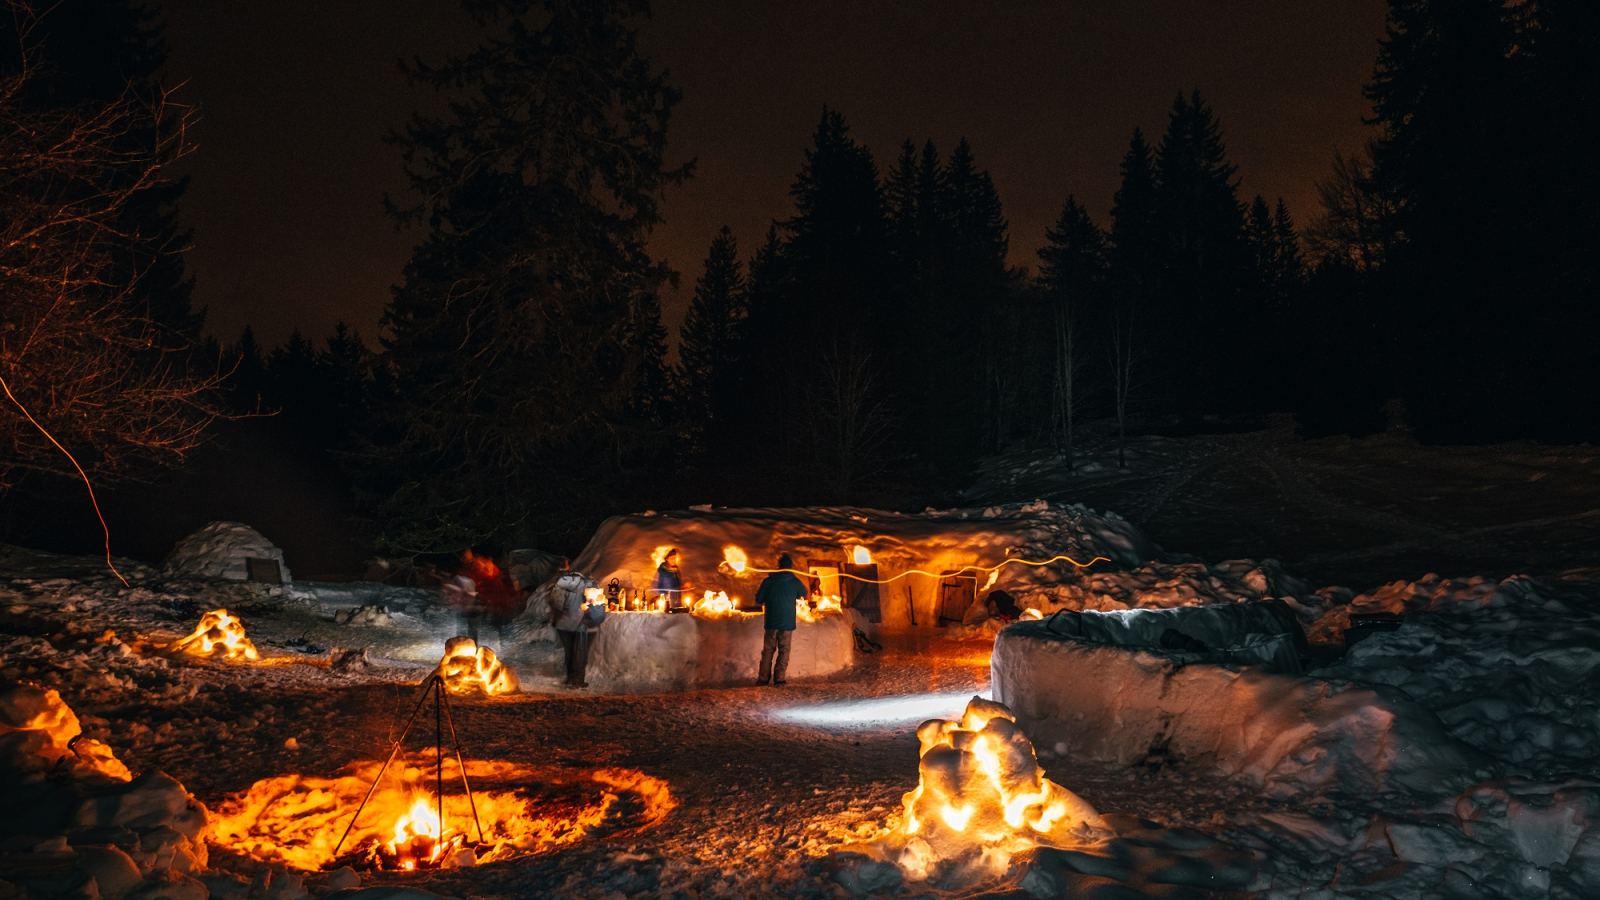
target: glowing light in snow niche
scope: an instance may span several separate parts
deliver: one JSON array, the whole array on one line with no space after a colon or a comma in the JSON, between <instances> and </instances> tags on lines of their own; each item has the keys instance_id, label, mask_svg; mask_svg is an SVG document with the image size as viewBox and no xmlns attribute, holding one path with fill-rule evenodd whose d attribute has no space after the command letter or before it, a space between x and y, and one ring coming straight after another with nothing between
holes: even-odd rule
<instances>
[{"instance_id":1,"label":"glowing light in snow niche","mask_svg":"<svg viewBox=\"0 0 1600 900\"><path fill-rule=\"evenodd\" d=\"M872 563L872 558L870 553L867 548L861 545L855 545L852 551L853 564L858 565L868 565Z\"/></svg>"},{"instance_id":2,"label":"glowing light in snow niche","mask_svg":"<svg viewBox=\"0 0 1600 900\"><path fill-rule=\"evenodd\" d=\"M652 552L651 557L653 566L659 568L666 558L669 553L676 549L673 546L663 545L655 548Z\"/></svg>"},{"instance_id":3,"label":"glowing light in snow niche","mask_svg":"<svg viewBox=\"0 0 1600 900\"><path fill-rule=\"evenodd\" d=\"M996 568L990 572L988 578L982 588L982 590L988 590L995 584L999 576L999 569Z\"/></svg>"},{"instance_id":4,"label":"glowing light in snow niche","mask_svg":"<svg viewBox=\"0 0 1600 900\"><path fill-rule=\"evenodd\" d=\"M169 646L169 650L195 655L235 660L257 660L259 655L254 645L246 636L243 625L237 617L224 608L204 613L199 624L193 633Z\"/></svg>"},{"instance_id":5,"label":"glowing light in snow niche","mask_svg":"<svg viewBox=\"0 0 1600 900\"><path fill-rule=\"evenodd\" d=\"M967 692L920 694L860 701L842 701L779 709L772 712L772 717L780 720L825 728L856 729L919 722L935 716L957 715L973 695Z\"/></svg>"},{"instance_id":6,"label":"glowing light in snow niche","mask_svg":"<svg viewBox=\"0 0 1600 900\"><path fill-rule=\"evenodd\" d=\"M973 869L1004 868L1013 855L1040 844L1067 848L1108 836L1109 830L1094 808L1077 795L1044 777L1030 743L1006 706L974 696L959 720L930 719L917 728L920 750L918 785L903 797L904 815L886 848L910 881L937 879L952 871L970 876Z\"/></svg>"},{"instance_id":7,"label":"glowing light in snow niche","mask_svg":"<svg viewBox=\"0 0 1600 900\"><path fill-rule=\"evenodd\" d=\"M447 641L444 655L436 670L447 690L458 695L479 691L489 696L520 691L520 682L514 671L502 663L491 648L480 646L470 637L460 636Z\"/></svg>"},{"instance_id":8,"label":"glowing light in snow niche","mask_svg":"<svg viewBox=\"0 0 1600 900\"><path fill-rule=\"evenodd\" d=\"M695 601L691 609L691 613L698 616L710 617L737 614L736 604L727 596L726 592L714 592L706 590L701 599Z\"/></svg>"},{"instance_id":9,"label":"glowing light in snow niche","mask_svg":"<svg viewBox=\"0 0 1600 900\"><path fill-rule=\"evenodd\" d=\"M725 565L736 574L744 574L748 565L748 556L742 549L734 545L728 545L723 548Z\"/></svg>"}]
</instances>

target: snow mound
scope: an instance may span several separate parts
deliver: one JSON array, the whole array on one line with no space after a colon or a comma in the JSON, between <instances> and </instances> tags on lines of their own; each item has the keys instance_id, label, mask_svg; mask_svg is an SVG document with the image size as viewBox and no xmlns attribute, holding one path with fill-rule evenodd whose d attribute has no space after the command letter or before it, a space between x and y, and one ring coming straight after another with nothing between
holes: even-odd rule
<instances>
[{"instance_id":1,"label":"snow mound","mask_svg":"<svg viewBox=\"0 0 1600 900\"><path fill-rule=\"evenodd\" d=\"M855 507L704 509L611 517L603 523L572 566L604 586L614 577L626 591L649 589L656 567L652 554L660 547L677 548L687 590L725 591L731 598L752 599L763 574L752 569L774 567L780 553L790 553L800 567L810 560L849 560L855 545L867 548L882 580L899 577L879 591L885 625L933 622L937 615L939 573L968 566L995 566L1012 557L1039 561L1065 555L1082 562L1105 557L1093 570L1127 568L1167 557L1138 527L1110 513L1100 514L1081 506L1054 506L1038 501L1028 504L904 514ZM1009 564L1000 569L995 585L1020 594L1028 589L1081 581L1086 571L1063 560L1044 566ZM749 554L752 570L738 573L724 565L724 547L735 546Z\"/></svg>"},{"instance_id":2,"label":"snow mound","mask_svg":"<svg viewBox=\"0 0 1600 900\"><path fill-rule=\"evenodd\" d=\"M1542 778L1554 773L1593 772L1593 762L1600 753L1600 613L1600 607L1582 594L1564 592L1531 578L1449 580L1430 575L1418 581L1393 583L1323 617L1337 622L1353 612L1403 613L1406 619L1396 631L1378 633L1358 643L1338 663L1315 671L1319 677L1389 687L1435 712L1454 737L1499 759L1505 774Z\"/></svg>"},{"instance_id":3,"label":"snow mound","mask_svg":"<svg viewBox=\"0 0 1600 900\"><path fill-rule=\"evenodd\" d=\"M258 532L239 522L211 522L178 541L164 562L164 569L169 575L241 581L249 580L248 559L271 559L277 561L283 583L289 583L291 579L282 551Z\"/></svg>"},{"instance_id":4,"label":"snow mound","mask_svg":"<svg viewBox=\"0 0 1600 900\"><path fill-rule=\"evenodd\" d=\"M994 698L1014 710L1018 723L1037 745L1053 748L1057 755L1125 765L1177 762L1226 776L1241 778L1278 797L1333 790L1364 794L1402 789L1433 795L1462 789L1476 770L1487 776L1481 755L1450 736L1435 716L1397 691L1331 684L1316 679L1206 664L1186 665L1181 660L1139 649L1083 643L1051 630L1047 622L1021 622L1000 632L991 662Z\"/></svg>"},{"instance_id":5,"label":"snow mound","mask_svg":"<svg viewBox=\"0 0 1600 900\"><path fill-rule=\"evenodd\" d=\"M6 875L30 896L66 896L115 900L166 897L207 897L207 888L191 876L203 871L208 858L203 835L207 822L207 811L178 782L159 772L134 779L107 746L80 736L80 722L56 691L18 684L0 691L0 840L12 859Z\"/></svg>"}]
</instances>

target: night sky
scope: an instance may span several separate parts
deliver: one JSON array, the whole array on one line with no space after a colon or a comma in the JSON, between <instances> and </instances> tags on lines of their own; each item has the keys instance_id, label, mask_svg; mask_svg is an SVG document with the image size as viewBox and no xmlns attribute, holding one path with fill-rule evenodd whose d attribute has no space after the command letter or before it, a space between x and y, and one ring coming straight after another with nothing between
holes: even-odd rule
<instances>
[{"instance_id":1,"label":"night sky","mask_svg":"<svg viewBox=\"0 0 1600 900\"><path fill-rule=\"evenodd\" d=\"M1069 190L1104 222L1117 181L1117 164L1135 125L1157 141L1175 93L1199 87L1217 112L1242 179L1241 195L1284 196L1302 226L1315 214L1314 182L1325 175L1335 150L1355 150L1366 137L1361 86L1370 73L1385 14L1382 0L1210 2L842 2L768 3L659 0L641 35L649 55L668 68L685 95L671 124L671 161L697 156L698 176L668 195L653 247L683 274L682 290L664 300L668 326L676 329L710 239L723 223L732 226L748 258L773 218L790 214L789 188L824 103L840 110L886 171L904 138L932 138L945 154L964 135L997 183L1010 224L1012 263L1026 266ZM196 233L189 263L211 333L230 341L249 322L269 347L297 328L320 337L342 318L373 339L379 314L418 234L398 232L382 211L381 196L404 188L397 155L380 137L431 96L413 91L398 74L395 59L416 54L434 60L472 46L478 35L451 0L162 0L171 48L170 73L202 115L183 214Z\"/></svg>"}]
</instances>

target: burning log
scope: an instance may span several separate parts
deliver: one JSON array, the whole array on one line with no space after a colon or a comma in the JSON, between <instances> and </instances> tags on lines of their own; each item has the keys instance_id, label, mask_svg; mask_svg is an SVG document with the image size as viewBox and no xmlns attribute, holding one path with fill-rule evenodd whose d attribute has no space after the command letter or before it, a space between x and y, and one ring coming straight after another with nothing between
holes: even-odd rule
<instances>
[{"instance_id":1,"label":"burning log","mask_svg":"<svg viewBox=\"0 0 1600 900\"><path fill-rule=\"evenodd\" d=\"M191 655L225 659L254 661L259 658L258 651L246 635L241 621L226 609L217 609L203 615L199 624L193 633L168 646L167 650Z\"/></svg>"},{"instance_id":2,"label":"burning log","mask_svg":"<svg viewBox=\"0 0 1600 900\"><path fill-rule=\"evenodd\" d=\"M515 672L499 660L493 650L479 645L471 637L455 637L446 642L444 655L436 671L447 690L454 694L481 692L490 696L520 691L520 682Z\"/></svg>"},{"instance_id":3,"label":"burning log","mask_svg":"<svg viewBox=\"0 0 1600 900\"><path fill-rule=\"evenodd\" d=\"M1074 846L1092 842L1110 834L1103 820L1086 801L1043 776L1031 744L1006 706L974 697L959 721L930 720L919 726L920 757L918 786L903 797L904 819L892 840L899 845L896 861L911 879L921 881L935 877L946 863L977 858L997 864L1008 863L1011 856L1037 845Z\"/></svg>"}]
</instances>

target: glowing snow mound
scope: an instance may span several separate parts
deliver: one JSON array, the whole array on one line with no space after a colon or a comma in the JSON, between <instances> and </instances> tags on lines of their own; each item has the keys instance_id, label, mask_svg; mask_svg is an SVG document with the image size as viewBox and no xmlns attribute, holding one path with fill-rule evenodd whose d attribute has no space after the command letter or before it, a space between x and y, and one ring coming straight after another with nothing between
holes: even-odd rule
<instances>
[{"instance_id":1,"label":"glowing snow mound","mask_svg":"<svg viewBox=\"0 0 1600 900\"><path fill-rule=\"evenodd\" d=\"M974 696L959 721L926 720L917 730L920 746L919 785L903 797L904 817L890 842L900 844L891 854L907 877L917 882L936 879L948 868L1004 869L1012 856L1039 845L1067 847L1091 843L1110 835L1110 830L1093 807L1077 795L1046 778L1037 763L1033 748L1006 706Z\"/></svg>"},{"instance_id":2,"label":"glowing snow mound","mask_svg":"<svg viewBox=\"0 0 1600 900\"><path fill-rule=\"evenodd\" d=\"M480 692L490 695L513 693L520 690L520 682L514 671L499 660L492 649L478 645L471 637L455 637L447 641L444 654L436 671L447 690L454 694L465 694Z\"/></svg>"},{"instance_id":3,"label":"glowing snow mound","mask_svg":"<svg viewBox=\"0 0 1600 900\"><path fill-rule=\"evenodd\" d=\"M190 655L233 660L255 661L259 656L257 649L247 636L240 620L226 609L217 609L204 614L194 632L167 647L168 651L185 653Z\"/></svg>"},{"instance_id":4,"label":"glowing snow mound","mask_svg":"<svg viewBox=\"0 0 1600 900\"><path fill-rule=\"evenodd\" d=\"M23 773L59 772L65 770L81 775L93 773L125 782L131 780L131 773L115 756L111 748L101 742L83 737L80 721L55 690L24 684L0 691L0 768Z\"/></svg>"},{"instance_id":5,"label":"glowing snow mound","mask_svg":"<svg viewBox=\"0 0 1600 900\"><path fill-rule=\"evenodd\" d=\"M271 559L278 563L283 583L292 581L282 551L254 529L240 523L217 521L206 525L178 541L164 563L164 570L171 575L242 581L250 580L247 559Z\"/></svg>"}]
</instances>

